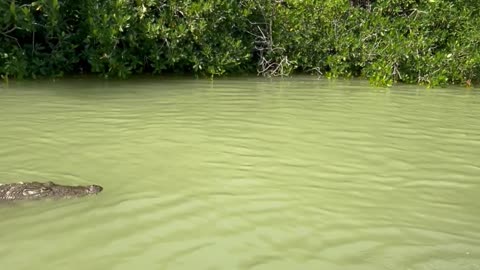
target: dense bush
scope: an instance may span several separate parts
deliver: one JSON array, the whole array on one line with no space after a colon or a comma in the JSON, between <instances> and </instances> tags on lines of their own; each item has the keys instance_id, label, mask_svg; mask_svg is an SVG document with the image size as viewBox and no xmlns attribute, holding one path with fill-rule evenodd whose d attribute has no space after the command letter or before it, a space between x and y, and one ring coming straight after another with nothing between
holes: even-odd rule
<instances>
[{"instance_id":1,"label":"dense bush","mask_svg":"<svg viewBox=\"0 0 480 270\"><path fill-rule=\"evenodd\" d=\"M379 85L390 85L395 82L418 83L431 86L449 84L469 84L479 80L480 68L480 0L303 0L226 0L63 0L5 0L0 2L0 13L4 14L0 20L0 75L5 79L61 76L65 74L92 73L123 78L140 73L190 72L209 76L255 72L267 76L287 75L297 72L311 72L331 77L362 76Z\"/></svg>"}]
</instances>

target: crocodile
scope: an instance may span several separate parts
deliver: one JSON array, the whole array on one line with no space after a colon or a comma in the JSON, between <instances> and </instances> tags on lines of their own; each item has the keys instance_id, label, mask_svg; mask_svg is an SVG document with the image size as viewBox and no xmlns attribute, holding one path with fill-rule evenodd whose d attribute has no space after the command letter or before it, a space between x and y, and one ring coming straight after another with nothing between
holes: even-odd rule
<instances>
[{"instance_id":1,"label":"crocodile","mask_svg":"<svg viewBox=\"0 0 480 270\"><path fill-rule=\"evenodd\" d=\"M103 189L103 187L97 185L75 186L62 185L50 181L46 182L21 182L5 184L0 184L0 201L12 201L29 200L52 199L64 199L81 197L89 195L94 195L100 193Z\"/></svg>"}]
</instances>

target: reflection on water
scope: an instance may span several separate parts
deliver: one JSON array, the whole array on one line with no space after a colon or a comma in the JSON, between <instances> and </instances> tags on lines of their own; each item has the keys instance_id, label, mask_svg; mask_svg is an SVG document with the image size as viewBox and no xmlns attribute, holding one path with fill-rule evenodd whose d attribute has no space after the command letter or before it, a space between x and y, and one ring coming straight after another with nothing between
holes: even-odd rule
<instances>
[{"instance_id":1,"label":"reflection on water","mask_svg":"<svg viewBox=\"0 0 480 270\"><path fill-rule=\"evenodd\" d=\"M397 87L391 90L370 88L367 83L355 81L325 81L299 77L295 79L272 81L257 79L229 79L212 81L176 79L115 82L76 79L50 83L18 83L0 91L0 182L46 180L69 184L101 184L105 190L98 196L77 200L27 203L0 206L0 264L5 269L157 269L480 269L480 204L478 200L480 167L480 99L476 90Z\"/></svg>"}]
</instances>

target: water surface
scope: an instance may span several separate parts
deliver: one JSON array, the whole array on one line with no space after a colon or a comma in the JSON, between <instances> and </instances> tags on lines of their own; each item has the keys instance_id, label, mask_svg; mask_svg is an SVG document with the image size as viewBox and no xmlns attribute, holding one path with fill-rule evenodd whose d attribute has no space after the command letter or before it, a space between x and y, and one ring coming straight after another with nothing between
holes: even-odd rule
<instances>
[{"instance_id":1,"label":"water surface","mask_svg":"<svg viewBox=\"0 0 480 270\"><path fill-rule=\"evenodd\" d=\"M146 79L123 82L75 79L54 82L17 83L0 89L0 182L47 180L73 185L100 184L105 190L98 196L77 200L27 203L0 206L0 263L2 269L102 269L269 269L480 269L480 181L480 97L477 91L458 88L428 90L423 88L397 86L390 90L370 87L366 82L317 80L309 76L271 81L253 78L214 80L164 79L160 80Z\"/></svg>"}]
</instances>

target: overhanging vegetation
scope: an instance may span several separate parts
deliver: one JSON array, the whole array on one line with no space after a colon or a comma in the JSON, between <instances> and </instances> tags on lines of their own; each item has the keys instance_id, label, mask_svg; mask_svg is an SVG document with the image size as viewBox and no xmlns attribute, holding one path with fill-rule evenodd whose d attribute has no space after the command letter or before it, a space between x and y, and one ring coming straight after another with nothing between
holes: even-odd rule
<instances>
[{"instance_id":1,"label":"overhanging vegetation","mask_svg":"<svg viewBox=\"0 0 480 270\"><path fill-rule=\"evenodd\" d=\"M226 1L222 0L81 0L62 0L14 1L0 1L0 14L4 14L0 20L0 74L4 79L13 78L59 77L66 74L97 73L105 76L125 78L133 74L146 73L158 74L168 72L218 76L226 74L255 73L265 76L285 76L296 72L317 74L329 77L363 77L378 85L390 85L396 82L425 84L431 86L451 84L470 85L480 79L480 1L472 0L249 0Z\"/></svg>"}]
</instances>

